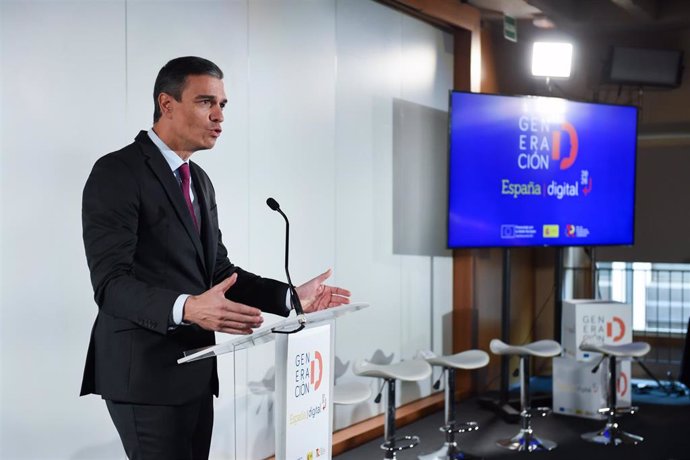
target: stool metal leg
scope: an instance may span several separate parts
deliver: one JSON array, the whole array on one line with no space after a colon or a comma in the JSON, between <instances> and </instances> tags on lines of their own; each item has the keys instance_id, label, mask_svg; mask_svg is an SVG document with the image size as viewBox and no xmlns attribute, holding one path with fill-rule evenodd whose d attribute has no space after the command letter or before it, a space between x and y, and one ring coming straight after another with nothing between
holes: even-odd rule
<instances>
[{"instance_id":1,"label":"stool metal leg","mask_svg":"<svg viewBox=\"0 0 690 460\"><path fill-rule=\"evenodd\" d=\"M395 433L396 429L395 424L395 414L396 412L395 399L396 401L395 392L396 379L386 379L387 390L385 403L386 405L386 415L384 425L384 436L385 440L380 447L386 451L384 459L396 459L396 452L414 447L420 442L418 436L404 436L396 438Z\"/></svg>"},{"instance_id":2,"label":"stool metal leg","mask_svg":"<svg viewBox=\"0 0 690 460\"><path fill-rule=\"evenodd\" d=\"M514 437L497 441L497 445L512 450L531 452L537 450L551 450L558 446L555 442L535 436L531 427L532 410L529 389L529 381L530 377L528 356L520 356L520 364L521 420L521 429ZM541 408L538 410L541 415L546 415L548 411Z\"/></svg>"},{"instance_id":3,"label":"stool metal leg","mask_svg":"<svg viewBox=\"0 0 690 460\"><path fill-rule=\"evenodd\" d=\"M455 434L460 433L475 431L479 428L477 422L470 422L459 424L456 422L455 389L455 375L456 369L447 367L443 369L446 373L445 380L445 425L439 429L445 433L445 443L440 449L430 454L419 456L419 460L481 460L481 458L461 451L455 438Z\"/></svg>"},{"instance_id":4,"label":"stool metal leg","mask_svg":"<svg viewBox=\"0 0 690 460\"><path fill-rule=\"evenodd\" d=\"M587 433L581 435L582 439L587 441L605 445L610 445L614 447L623 444L637 444L643 441L643 437L625 432L621 429L616 421L617 387L616 356L608 355L609 364L608 369L609 388L607 398L607 408L600 410L607 415L607 423L601 430ZM634 413L637 408L631 408L624 412Z\"/></svg>"},{"instance_id":5,"label":"stool metal leg","mask_svg":"<svg viewBox=\"0 0 690 460\"><path fill-rule=\"evenodd\" d=\"M396 382L392 379L386 379L387 391L385 400L386 406L386 416L384 428L384 437L386 441L394 439L395 435L395 415L396 411L395 404L395 388Z\"/></svg>"}]
</instances>

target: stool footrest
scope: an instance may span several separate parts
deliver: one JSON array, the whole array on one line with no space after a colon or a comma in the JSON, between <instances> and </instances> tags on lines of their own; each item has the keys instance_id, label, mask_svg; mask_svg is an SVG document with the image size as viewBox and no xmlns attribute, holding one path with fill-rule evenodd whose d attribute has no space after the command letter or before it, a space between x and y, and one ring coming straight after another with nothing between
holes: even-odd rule
<instances>
[{"instance_id":1,"label":"stool footrest","mask_svg":"<svg viewBox=\"0 0 690 460\"><path fill-rule=\"evenodd\" d=\"M616 416L627 415L631 415L636 413L640 410L638 406L629 406L625 407L618 407L614 409L614 415ZM609 415L611 408L605 407L607 408L602 408L598 410L598 414L599 413L603 415Z\"/></svg>"},{"instance_id":2,"label":"stool footrest","mask_svg":"<svg viewBox=\"0 0 690 460\"><path fill-rule=\"evenodd\" d=\"M533 408L532 411L533 415L540 416L544 417L549 415L552 413L552 409L549 407L536 407L538 408Z\"/></svg>"},{"instance_id":3,"label":"stool footrest","mask_svg":"<svg viewBox=\"0 0 690 460\"><path fill-rule=\"evenodd\" d=\"M479 429L479 423L472 421L469 422L449 424L439 428L443 432L447 434L457 434L475 431Z\"/></svg>"},{"instance_id":4,"label":"stool footrest","mask_svg":"<svg viewBox=\"0 0 690 460\"><path fill-rule=\"evenodd\" d=\"M412 448L419 444L420 440L418 436L400 436L386 441L380 445L381 449L391 452L395 452L404 450Z\"/></svg>"},{"instance_id":5,"label":"stool footrest","mask_svg":"<svg viewBox=\"0 0 690 460\"><path fill-rule=\"evenodd\" d=\"M519 416L525 419L529 419L534 416L539 417L544 417L549 415L552 413L552 409L548 407L535 407L537 408L532 408L528 410L522 410Z\"/></svg>"}]
</instances>

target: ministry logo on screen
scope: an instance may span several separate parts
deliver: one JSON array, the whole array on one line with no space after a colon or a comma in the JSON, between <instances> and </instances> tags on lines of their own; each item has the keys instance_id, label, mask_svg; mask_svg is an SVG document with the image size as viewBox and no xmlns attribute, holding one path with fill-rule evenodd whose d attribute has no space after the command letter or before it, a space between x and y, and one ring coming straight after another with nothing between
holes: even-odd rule
<instances>
[{"instance_id":1,"label":"ministry logo on screen","mask_svg":"<svg viewBox=\"0 0 690 460\"><path fill-rule=\"evenodd\" d=\"M558 238L559 236L559 225L551 224L546 224L548 225L543 225L543 237L546 238Z\"/></svg>"},{"instance_id":2,"label":"ministry logo on screen","mask_svg":"<svg viewBox=\"0 0 690 460\"><path fill-rule=\"evenodd\" d=\"M579 225L568 224L566 227L566 236L569 238L584 238L588 237L590 233L589 228Z\"/></svg>"}]
</instances>

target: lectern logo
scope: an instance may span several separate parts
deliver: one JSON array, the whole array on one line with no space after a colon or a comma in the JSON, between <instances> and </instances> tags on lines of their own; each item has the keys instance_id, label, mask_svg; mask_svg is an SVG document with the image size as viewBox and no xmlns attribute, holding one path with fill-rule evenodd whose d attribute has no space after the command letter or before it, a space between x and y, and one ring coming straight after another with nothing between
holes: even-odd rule
<instances>
[{"instance_id":1,"label":"lectern logo","mask_svg":"<svg viewBox=\"0 0 690 460\"><path fill-rule=\"evenodd\" d=\"M626 329L624 321L619 317L613 316L611 321L606 322L606 336L612 338L613 342L617 342L623 339Z\"/></svg>"},{"instance_id":2,"label":"lectern logo","mask_svg":"<svg viewBox=\"0 0 690 460\"><path fill-rule=\"evenodd\" d=\"M318 390L322 383L324 371L324 367L322 354L317 350L313 352L300 353L296 355L294 360L295 364L295 387L294 394L295 398L307 395L314 391Z\"/></svg>"},{"instance_id":3,"label":"lectern logo","mask_svg":"<svg viewBox=\"0 0 690 460\"><path fill-rule=\"evenodd\" d=\"M617 381L617 392L620 397L622 397L626 395L628 387L628 378L627 374L621 371Z\"/></svg>"},{"instance_id":4,"label":"lectern logo","mask_svg":"<svg viewBox=\"0 0 690 460\"><path fill-rule=\"evenodd\" d=\"M311 384L314 391L318 390L321 384L323 376L323 359L321 353L318 351L314 351L314 360L311 361Z\"/></svg>"}]
</instances>

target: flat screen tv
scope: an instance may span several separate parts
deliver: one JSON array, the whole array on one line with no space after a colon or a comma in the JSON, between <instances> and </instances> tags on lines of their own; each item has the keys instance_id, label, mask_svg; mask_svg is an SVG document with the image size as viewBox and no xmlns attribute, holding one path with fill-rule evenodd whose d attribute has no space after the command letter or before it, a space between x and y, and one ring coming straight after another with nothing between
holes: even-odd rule
<instances>
[{"instance_id":1,"label":"flat screen tv","mask_svg":"<svg viewBox=\"0 0 690 460\"><path fill-rule=\"evenodd\" d=\"M637 127L637 107L579 102L556 98L451 92L449 124L449 183L448 248L631 245L634 241L634 217Z\"/></svg>"}]
</instances>

